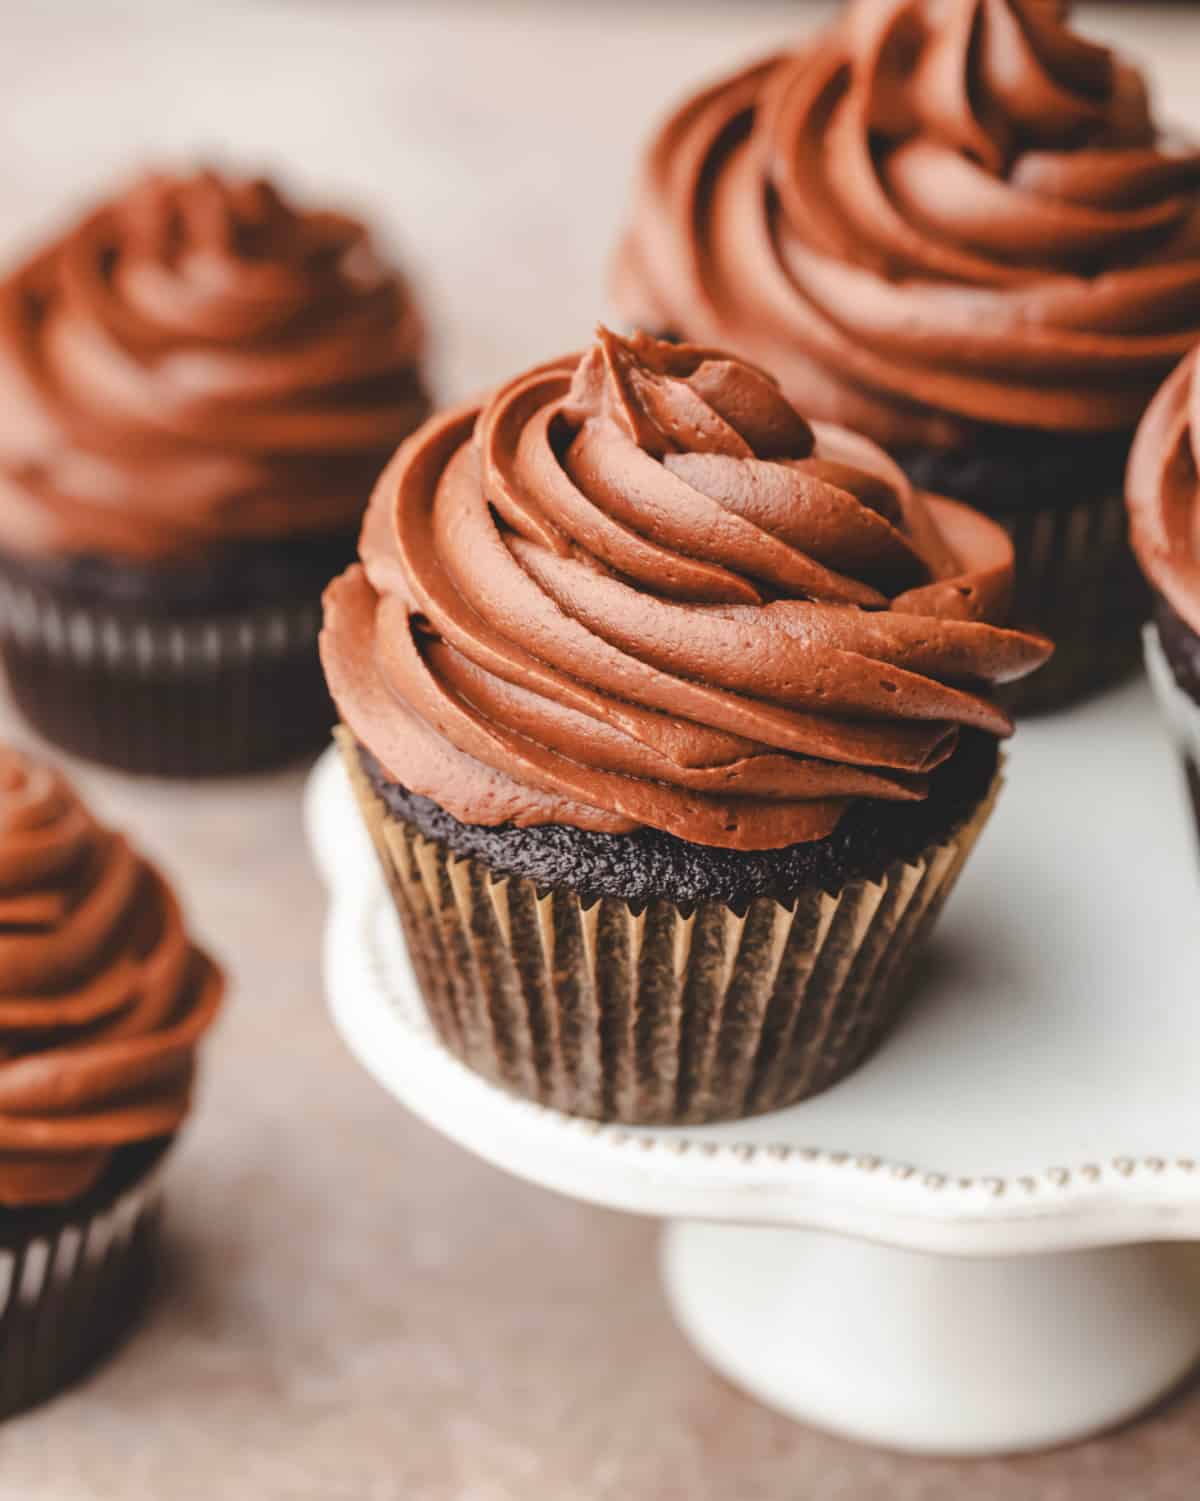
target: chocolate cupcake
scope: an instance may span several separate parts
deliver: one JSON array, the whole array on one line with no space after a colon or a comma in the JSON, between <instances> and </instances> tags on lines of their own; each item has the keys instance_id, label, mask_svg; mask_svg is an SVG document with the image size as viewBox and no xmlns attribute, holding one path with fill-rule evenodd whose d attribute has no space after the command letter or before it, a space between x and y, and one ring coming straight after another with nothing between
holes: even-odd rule
<instances>
[{"instance_id":1,"label":"chocolate cupcake","mask_svg":"<svg viewBox=\"0 0 1200 1501\"><path fill-rule=\"evenodd\" d=\"M1012 726L982 689L1040 666L1049 643L1000 627L1011 583L1011 548L1003 529L959 504L919 494L879 448L839 428L809 426L766 374L722 352L600 332L592 349L515 379L487 402L434 419L403 447L373 493L356 565L327 591L322 650L347 765L393 893L428 1010L444 1043L472 1068L511 1090L577 1115L638 1123L711 1121L781 1107L834 1083L871 1051L894 1015L907 970L984 822L997 784L997 742Z\"/></svg>"},{"instance_id":2,"label":"chocolate cupcake","mask_svg":"<svg viewBox=\"0 0 1200 1501\"><path fill-rule=\"evenodd\" d=\"M1155 596L1155 619L1145 632L1147 662L1154 688L1178 744L1198 820L1200 816L1200 346L1174 372L1152 404L1140 428L1132 451L1128 479L1128 496L1133 546Z\"/></svg>"},{"instance_id":3,"label":"chocolate cupcake","mask_svg":"<svg viewBox=\"0 0 1200 1501\"><path fill-rule=\"evenodd\" d=\"M223 981L211 961L189 941L177 901L162 878L119 836L98 825L60 775L10 748L0 746L0 1416L8 1416L52 1395L102 1356L127 1329L147 1290L160 1205L162 1159L188 1111L195 1050L219 1006Z\"/></svg>"},{"instance_id":4,"label":"chocolate cupcake","mask_svg":"<svg viewBox=\"0 0 1200 1501\"><path fill-rule=\"evenodd\" d=\"M1067 5L1018 0L858 0L818 39L748 69L694 97L668 121L648 150L632 224L618 260L615 297L624 317L642 327L726 345L774 372L804 412L855 427L889 449L917 485L961 499L1003 522L1015 542L1015 619L1032 622L1058 643L1053 662L1008 698L1019 709L1053 708L1112 681L1135 663L1147 598L1128 549L1122 478L1133 432L1155 389L1200 334L1200 153L1172 148L1154 124L1144 83L1132 66L1068 28Z\"/></svg>"},{"instance_id":5,"label":"chocolate cupcake","mask_svg":"<svg viewBox=\"0 0 1200 1501\"><path fill-rule=\"evenodd\" d=\"M334 719L315 655L321 590L352 559L363 497L398 443L429 410L417 370L422 334L407 287L374 255L362 225L337 213L295 208L266 182L229 179L208 171L191 177L148 176L94 211L0 285L0 644L13 696L36 729L69 751L132 771L182 775L236 773L278 764L319 746Z\"/></svg>"}]
</instances>

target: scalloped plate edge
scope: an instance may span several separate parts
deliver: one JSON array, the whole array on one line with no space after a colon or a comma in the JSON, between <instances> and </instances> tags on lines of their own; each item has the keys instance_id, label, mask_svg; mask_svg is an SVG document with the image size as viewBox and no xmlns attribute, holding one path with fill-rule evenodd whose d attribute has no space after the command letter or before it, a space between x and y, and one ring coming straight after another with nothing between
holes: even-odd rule
<instances>
[{"instance_id":1,"label":"scalloped plate edge","mask_svg":"<svg viewBox=\"0 0 1200 1501\"><path fill-rule=\"evenodd\" d=\"M544 1187L611 1208L653 1215L830 1230L915 1249L980 1255L1046 1251L1142 1241L1200 1239L1200 1162L1191 1158L1129 1155L1076 1164L1053 1164L1035 1173L961 1176L937 1168L823 1146L715 1138L702 1128L631 1128L579 1119L506 1093L470 1071L443 1048L431 1031L414 1020L418 1002L397 997L397 984L416 990L403 957L403 941L335 752L328 752L313 771L306 797L306 825L316 860L332 896L325 949L326 987L335 1024L353 1054L372 1076L425 1122L494 1165Z\"/></svg>"}]
</instances>

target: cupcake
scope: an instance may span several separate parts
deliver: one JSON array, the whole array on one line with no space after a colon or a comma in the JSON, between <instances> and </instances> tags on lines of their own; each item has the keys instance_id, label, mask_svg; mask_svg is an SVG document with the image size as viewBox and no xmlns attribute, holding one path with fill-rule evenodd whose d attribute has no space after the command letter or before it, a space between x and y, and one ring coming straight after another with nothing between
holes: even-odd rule
<instances>
[{"instance_id":1,"label":"cupcake","mask_svg":"<svg viewBox=\"0 0 1200 1501\"><path fill-rule=\"evenodd\" d=\"M127 1329L146 1291L161 1197L160 1177L165 1153L188 1111L196 1046L215 1016L223 985L213 962L189 941L177 901L162 878L120 836L100 827L59 774L9 747L0 747L0 1416L8 1416L52 1395L102 1356Z\"/></svg>"},{"instance_id":2,"label":"cupcake","mask_svg":"<svg viewBox=\"0 0 1200 1501\"><path fill-rule=\"evenodd\" d=\"M722 343L774 372L802 411L856 428L887 448L917 485L961 499L999 520L1013 537L1016 559L1015 619L1032 623L1056 640L1055 660L1008 699L1021 710L1054 708L1112 681L1135 663L1147 601L1127 544L1122 481L1133 432L1155 389L1200 334L1200 154L1166 142L1153 121L1145 85L1134 67L1071 30L1065 4L1014 0L858 0L817 40L756 65L692 98L666 123L648 150L629 233L618 258L614 295L624 318L649 330Z\"/></svg>"},{"instance_id":3,"label":"cupcake","mask_svg":"<svg viewBox=\"0 0 1200 1501\"><path fill-rule=\"evenodd\" d=\"M1145 632L1147 660L1152 682L1179 745L1196 812L1200 820L1200 346L1174 372L1152 404L1140 428L1132 451L1128 479L1128 497L1133 545L1154 594L1155 619Z\"/></svg>"},{"instance_id":4,"label":"cupcake","mask_svg":"<svg viewBox=\"0 0 1200 1501\"><path fill-rule=\"evenodd\" d=\"M576 1115L635 1123L700 1122L771 1110L826 1088L865 1058L893 1018L910 960L931 926L987 816L997 785L998 741L1012 726L986 689L1041 665L1049 643L1001 626L1011 584L1011 547L1001 527L957 503L919 494L878 447L842 429L805 422L767 374L722 352L600 332L593 348L515 379L486 402L437 417L403 446L373 492L356 564L327 591L322 650L347 766L392 892L430 1016L445 1045L473 1070L519 1094Z\"/></svg>"},{"instance_id":5,"label":"cupcake","mask_svg":"<svg viewBox=\"0 0 1200 1501\"><path fill-rule=\"evenodd\" d=\"M148 176L88 215L0 284L0 646L13 696L36 729L69 751L138 773L200 775L249 771L284 762L320 745L334 719L315 653L322 589L353 557L363 498L398 442L418 425L429 408L417 371L421 330L406 284L376 258L361 224L336 213L296 208L267 183L202 173L191 177Z\"/></svg>"}]
</instances>

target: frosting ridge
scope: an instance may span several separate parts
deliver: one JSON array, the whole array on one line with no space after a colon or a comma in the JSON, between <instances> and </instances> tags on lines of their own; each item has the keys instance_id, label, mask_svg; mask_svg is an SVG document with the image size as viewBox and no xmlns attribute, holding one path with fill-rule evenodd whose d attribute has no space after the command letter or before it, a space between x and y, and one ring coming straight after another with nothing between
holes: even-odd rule
<instances>
[{"instance_id":1,"label":"frosting ridge","mask_svg":"<svg viewBox=\"0 0 1200 1501\"><path fill-rule=\"evenodd\" d=\"M60 774L10 747L0 747L0 1205L12 1207L64 1202L85 1192L102 1176L114 1149L174 1134L188 1111L195 1047L216 1014L222 990L220 971L188 939L176 899L160 875L133 851L124 838L99 826Z\"/></svg>"},{"instance_id":2,"label":"frosting ridge","mask_svg":"<svg viewBox=\"0 0 1200 1501\"><path fill-rule=\"evenodd\" d=\"M668 120L648 151L628 237L617 262L617 300L624 313L642 326L726 344L778 373L789 395L808 412L861 428L888 445L953 443L979 423L1081 432L1132 430L1159 382L1200 335L1200 153L1171 145L1154 125L1144 81L1132 66L1069 29L1066 6L1050 0L854 0L837 23L811 44L759 64L699 94Z\"/></svg>"},{"instance_id":3,"label":"frosting ridge","mask_svg":"<svg viewBox=\"0 0 1200 1501\"><path fill-rule=\"evenodd\" d=\"M1176 369L1153 402L1139 428L1130 459L1127 488L1132 544L1148 579L1192 630L1200 635L1200 345Z\"/></svg>"},{"instance_id":4,"label":"frosting ridge","mask_svg":"<svg viewBox=\"0 0 1200 1501\"><path fill-rule=\"evenodd\" d=\"M437 417L403 446L373 492L356 565L327 591L322 660L342 719L394 779L466 823L561 824L612 833L650 826L704 845L772 849L830 834L853 798L913 801L927 795L929 774L954 753L961 726L1003 736L1012 727L985 687L1030 672L1050 654L1046 641L1000 627L1011 587L1012 548L1001 528L959 504L915 492L897 466L872 444L840 429L805 422L766 373L719 350L618 337L602 328L589 351L518 377L484 403Z\"/></svg>"},{"instance_id":5,"label":"frosting ridge","mask_svg":"<svg viewBox=\"0 0 1200 1501\"><path fill-rule=\"evenodd\" d=\"M137 559L186 556L221 543L352 529L361 514L361 497L399 441L423 419L429 407L417 370L424 336L406 283L377 257L362 225L342 214L295 207L266 180L236 179L203 170L189 177L150 173L98 207L12 273L0 287L0 543L17 552L118 555Z\"/></svg>"}]
</instances>

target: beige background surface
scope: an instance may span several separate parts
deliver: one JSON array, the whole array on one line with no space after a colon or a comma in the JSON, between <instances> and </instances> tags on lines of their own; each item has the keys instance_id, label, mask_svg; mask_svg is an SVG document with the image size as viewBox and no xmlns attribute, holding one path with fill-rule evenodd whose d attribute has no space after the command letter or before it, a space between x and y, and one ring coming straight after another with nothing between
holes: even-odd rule
<instances>
[{"instance_id":1,"label":"beige background surface","mask_svg":"<svg viewBox=\"0 0 1200 1501\"><path fill-rule=\"evenodd\" d=\"M83 1388L0 1432L0 1501L184 1501L250 1497L270 1501L1066 1501L1183 1501L1200 1493L1200 1396L1187 1395L1128 1432L1061 1455L973 1465L906 1460L850 1447L767 1414L708 1374L669 1323L656 1279L654 1226L575 1206L501 1177L420 1128L352 1066L325 1019L318 966L323 900L300 833L301 772L227 786L161 787L88 771L81 779L107 817L128 824L182 886L196 926L228 963L234 982L227 1017L211 1049L202 1105L175 1166L169 1283L153 1318L122 1354ZM189 158L203 152L283 170L294 184L370 206L427 294L441 395L450 398L581 341L603 308L602 279L636 144L667 103L691 82L796 30L788 5L360 4L130 5L0 2L0 250L12 252L110 174L152 154ZM1136 6L1136 17L1102 22L1157 60L1167 109L1199 124L1200 21ZM0 732L27 739L0 702Z\"/></svg>"}]
</instances>

